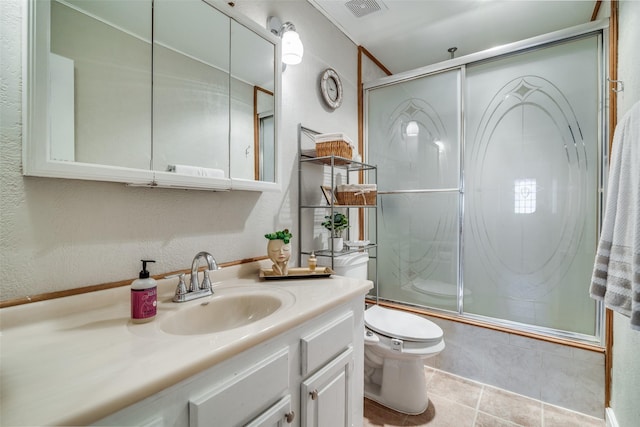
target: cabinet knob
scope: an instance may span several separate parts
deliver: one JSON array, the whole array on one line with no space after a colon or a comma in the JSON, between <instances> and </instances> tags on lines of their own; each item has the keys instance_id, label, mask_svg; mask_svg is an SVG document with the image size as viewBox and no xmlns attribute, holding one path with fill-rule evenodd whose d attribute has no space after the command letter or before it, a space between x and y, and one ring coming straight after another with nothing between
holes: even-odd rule
<instances>
[{"instance_id":1,"label":"cabinet knob","mask_svg":"<svg viewBox=\"0 0 640 427\"><path fill-rule=\"evenodd\" d=\"M285 414L285 421L290 424L291 423L292 423L295 417L295 412L293 411L291 411Z\"/></svg>"},{"instance_id":2,"label":"cabinet knob","mask_svg":"<svg viewBox=\"0 0 640 427\"><path fill-rule=\"evenodd\" d=\"M317 389L315 389L309 393L312 400L316 400L318 397L318 393Z\"/></svg>"}]
</instances>

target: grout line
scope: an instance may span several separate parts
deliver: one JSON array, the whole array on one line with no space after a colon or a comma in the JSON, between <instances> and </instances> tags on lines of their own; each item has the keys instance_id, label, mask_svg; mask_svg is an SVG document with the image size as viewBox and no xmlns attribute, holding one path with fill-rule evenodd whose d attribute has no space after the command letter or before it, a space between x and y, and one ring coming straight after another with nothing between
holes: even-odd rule
<instances>
[{"instance_id":1,"label":"grout line","mask_svg":"<svg viewBox=\"0 0 640 427\"><path fill-rule=\"evenodd\" d=\"M473 425L474 426L476 425L480 408L480 403L482 399L484 393L485 387L486 386L482 385L480 391L476 405L474 414Z\"/></svg>"}]
</instances>

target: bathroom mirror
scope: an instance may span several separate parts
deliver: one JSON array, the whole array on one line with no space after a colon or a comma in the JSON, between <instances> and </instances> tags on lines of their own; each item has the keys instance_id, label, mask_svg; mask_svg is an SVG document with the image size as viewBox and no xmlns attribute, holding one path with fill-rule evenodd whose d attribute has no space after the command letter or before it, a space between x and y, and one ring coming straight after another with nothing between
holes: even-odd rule
<instances>
[{"instance_id":1,"label":"bathroom mirror","mask_svg":"<svg viewBox=\"0 0 640 427\"><path fill-rule=\"evenodd\" d=\"M214 189L277 190L276 168L277 115L280 77L274 65L280 63L279 39L249 20L201 0L139 0L132 2L101 0L29 0L28 4L27 61L25 80L24 175L124 182L132 184Z\"/></svg>"},{"instance_id":2,"label":"bathroom mirror","mask_svg":"<svg viewBox=\"0 0 640 427\"><path fill-rule=\"evenodd\" d=\"M67 4L55 1L51 4L51 42L50 69L52 96L50 103L52 116L52 159L144 169L149 168L151 153L150 108L149 104L151 83L151 51L149 47L151 36L151 0L143 0L130 6L123 2L108 3L95 1L69 0ZM68 120L57 118L68 114Z\"/></svg>"},{"instance_id":3,"label":"bathroom mirror","mask_svg":"<svg viewBox=\"0 0 640 427\"><path fill-rule=\"evenodd\" d=\"M201 0L154 0L153 83L153 170L159 172L171 172L179 176L174 179L183 179L182 175L208 177L218 179L229 178L229 111L230 18ZM173 177L159 175L162 181Z\"/></svg>"},{"instance_id":4,"label":"bathroom mirror","mask_svg":"<svg viewBox=\"0 0 640 427\"><path fill-rule=\"evenodd\" d=\"M266 176L264 168L267 161L260 155L260 135L273 141L275 128L271 126L261 128L260 115L270 111L273 116L274 106L274 99L272 95L274 90L274 45L247 28L232 20L231 25L231 105L230 164L232 176L249 180L274 181L273 174L268 171L273 169L273 156L270 164L267 164Z\"/></svg>"}]
</instances>

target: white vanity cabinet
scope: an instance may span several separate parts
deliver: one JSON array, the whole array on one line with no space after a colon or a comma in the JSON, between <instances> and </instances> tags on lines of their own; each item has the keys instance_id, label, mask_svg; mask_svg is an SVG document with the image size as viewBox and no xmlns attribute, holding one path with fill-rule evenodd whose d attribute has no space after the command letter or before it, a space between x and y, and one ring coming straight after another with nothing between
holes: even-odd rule
<instances>
[{"instance_id":1,"label":"white vanity cabinet","mask_svg":"<svg viewBox=\"0 0 640 427\"><path fill-rule=\"evenodd\" d=\"M315 426L348 427L362 425L363 389L363 328L364 300L360 296L300 324L286 332L215 365L187 379L99 421L93 425L126 425L202 427L207 426L225 427L240 426L263 427L270 426Z\"/></svg>"}]
</instances>

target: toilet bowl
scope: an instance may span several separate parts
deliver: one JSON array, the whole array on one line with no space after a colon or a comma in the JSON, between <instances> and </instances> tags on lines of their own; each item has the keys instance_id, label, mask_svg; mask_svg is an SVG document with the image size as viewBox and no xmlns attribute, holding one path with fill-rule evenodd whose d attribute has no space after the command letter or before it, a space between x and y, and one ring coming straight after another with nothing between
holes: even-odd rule
<instances>
[{"instance_id":1,"label":"toilet bowl","mask_svg":"<svg viewBox=\"0 0 640 427\"><path fill-rule=\"evenodd\" d=\"M365 311L365 373L365 396L396 411L408 414L419 414L425 411L428 404L424 366L424 359L437 355L444 349L443 330L434 323L416 315L373 305Z\"/></svg>"}]
</instances>

